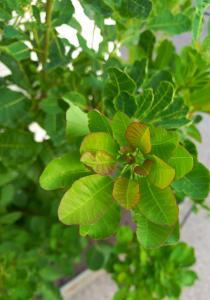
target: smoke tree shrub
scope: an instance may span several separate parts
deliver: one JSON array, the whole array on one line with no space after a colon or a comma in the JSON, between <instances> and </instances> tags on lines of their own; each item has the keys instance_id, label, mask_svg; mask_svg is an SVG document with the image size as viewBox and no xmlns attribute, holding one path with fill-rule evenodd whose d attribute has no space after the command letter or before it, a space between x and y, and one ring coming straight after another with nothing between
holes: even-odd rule
<instances>
[{"instance_id":1,"label":"smoke tree shrub","mask_svg":"<svg viewBox=\"0 0 210 300\"><path fill-rule=\"evenodd\" d=\"M196 125L201 119L197 112L210 112L209 97L209 33L202 39L202 31L205 11L209 4L208 0L197 0L195 7L190 0L156 1L143 0L119 1L107 0L79 1L85 13L94 23L91 46L84 40L82 27L76 18L74 2L69 0L30 1L26 0L4 1L0 2L0 62L8 72L0 77L0 186L1 190L0 213L0 262L0 289L2 298L25 299L36 297L55 299L60 297L53 284L58 278L69 275L75 257L79 257L84 245L84 238L79 239L78 226L67 227L57 222L57 209L60 221L66 224L79 225L80 235L100 240L114 234L120 226L121 212L128 209L136 225L137 241L145 248L153 248L178 242L179 223L177 203L185 197L190 197L194 204L204 206L209 190L209 171L197 160L197 151L193 140L200 141L201 137ZM184 32L192 32L192 42L178 53L171 37ZM70 32L76 32L77 44L60 36L61 25L72 27ZM99 29L103 38L97 50L93 49L95 30ZM37 133L33 130L39 126L45 130L42 139L38 140Z\"/></svg>"}]
</instances>

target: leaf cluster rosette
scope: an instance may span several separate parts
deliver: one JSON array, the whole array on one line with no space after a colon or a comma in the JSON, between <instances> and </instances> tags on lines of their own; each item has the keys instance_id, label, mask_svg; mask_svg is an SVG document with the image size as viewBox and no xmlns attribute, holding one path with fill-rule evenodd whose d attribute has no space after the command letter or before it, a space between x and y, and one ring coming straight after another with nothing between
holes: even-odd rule
<instances>
[{"instance_id":1,"label":"leaf cluster rosette","mask_svg":"<svg viewBox=\"0 0 210 300\"><path fill-rule=\"evenodd\" d=\"M105 238L113 234L119 225L121 208L130 210L136 223L138 240L145 247L151 248L163 245L167 240L178 229L178 208L174 193L170 186L173 181L184 177L193 169L193 157L180 142L179 134L174 130L169 130L156 126L141 123L136 117L129 118L124 112L117 112L111 121L96 110L88 113L88 128L82 127L83 131L89 132L82 140L80 144L80 153L74 152L65 155L52 161L44 171L40 179L42 187L46 189L68 188L61 201L58 212L59 218L66 225L76 224L80 225L80 231L83 236L88 235L95 239Z\"/></svg>"}]
</instances>

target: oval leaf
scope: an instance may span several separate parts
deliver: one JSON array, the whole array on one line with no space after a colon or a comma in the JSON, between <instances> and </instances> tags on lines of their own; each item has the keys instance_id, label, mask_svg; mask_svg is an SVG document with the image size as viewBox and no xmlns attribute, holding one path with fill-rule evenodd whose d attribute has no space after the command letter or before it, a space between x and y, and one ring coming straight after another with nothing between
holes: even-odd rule
<instances>
[{"instance_id":1,"label":"oval leaf","mask_svg":"<svg viewBox=\"0 0 210 300\"><path fill-rule=\"evenodd\" d=\"M79 153L73 152L74 153L67 154L57 158L51 161L47 166L43 172L40 178L40 184L43 189L50 190L61 188L66 188L70 186L75 180L90 173L80 161L80 158Z\"/></svg>"},{"instance_id":2,"label":"oval leaf","mask_svg":"<svg viewBox=\"0 0 210 300\"><path fill-rule=\"evenodd\" d=\"M153 162L150 173L149 172L148 178L151 183L160 188L163 189L170 185L175 176L175 171L171 166L167 164L162 160L156 156L153 156Z\"/></svg>"},{"instance_id":3,"label":"oval leaf","mask_svg":"<svg viewBox=\"0 0 210 300\"><path fill-rule=\"evenodd\" d=\"M107 211L113 203L112 192L113 185L112 180L108 177L97 175L91 175L80 179L75 182L72 186L64 195L62 199L58 210L58 214L60 221L67 225L74 224L86 225L95 223L102 217L106 214Z\"/></svg>"},{"instance_id":4,"label":"oval leaf","mask_svg":"<svg viewBox=\"0 0 210 300\"><path fill-rule=\"evenodd\" d=\"M116 162L115 159L106 152L104 151L97 151L96 153L88 152L86 152L82 155L81 160L84 164L93 169L97 174L104 175L111 175L114 171L116 166Z\"/></svg>"},{"instance_id":5,"label":"oval leaf","mask_svg":"<svg viewBox=\"0 0 210 300\"><path fill-rule=\"evenodd\" d=\"M150 131L149 127L145 125L138 122L132 122L128 127L126 131L126 138L127 140L132 146L140 148L141 151L146 154L147 152L148 154L151 150Z\"/></svg>"},{"instance_id":6,"label":"oval leaf","mask_svg":"<svg viewBox=\"0 0 210 300\"><path fill-rule=\"evenodd\" d=\"M187 150L183 147L179 145L178 146L172 154L172 155L168 161L168 162L175 170L176 175L175 179L179 179L183 177L192 170L193 166L193 158Z\"/></svg>"},{"instance_id":7,"label":"oval leaf","mask_svg":"<svg viewBox=\"0 0 210 300\"><path fill-rule=\"evenodd\" d=\"M127 141L125 135L127 128L130 123L130 119L127 115L122 112L117 112L114 116L112 121L111 124L114 137L119 144L123 146L123 145L127 145Z\"/></svg>"},{"instance_id":8,"label":"oval leaf","mask_svg":"<svg viewBox=\"0 0 210 300\"><path fill-rule=\"evenodd\" d=\"M119 177L115 182L114 184L113 193L113 198L123 207L127 209L130 209L136 206L140 199L140 193L139 186L138 182L123 177Z\"/></svg>"},{"instance_id":9,"label":"oval leaf","mask_svg":"<svg viewBox=\"0 0 210 300\"><path fill-rule=\"evenodd\" d=\"M80 149L80 153L82 154L86 152L92 152L94 153L98 151L104 151L111 155L113 155L115 158L116 152L117 154L118 147L116 143L109 133L101 132L93 132L95 133L91 133L84 138L81 145Z\"/></svg>"},{"instance_id":10,"label":"oval leaf","mask_svg":"<svg viewBox=\"0 0 210 300\"><path fill-rule=\"evenodd\" d=\"M152 150L152 154L156 155L162 159L164 160L169 159L172 153L178 145L179 139L177 132L173 131L167 131L166 129L159 127L152 127L151 129L150 127L151 133L151 138Z\"/></svg>"},{"instance_id":11,"label":"oval leaf","mask_svg":"<svg viewBox=\"0 0 210 300\"><path fill-rule=\"evenodd\" d=\"M136 209L142 213L148 220L156 224L161 225L166 225L171 226L176 224L178 219L178 208L175 197L170 188L160 189L150 184L147 179L141 177L141 182L140 186L141 192L141 200L138 205Z\"/></svg>"},{"instance_id":12,"label":"oval leaf","mask_svg":"<svg viewBox=\"0 0 210 300\"><path fill-rule=\"evenodd\" d=\"M87 235L94 239L103 239L111 236L117 231L120 220L120 209L118 205L114 203L107 211L106 213L97 223L89 225L81 225L80 228L80 234L83 236L87 236Z\"/></svg>"},{"instance_id":13,"label":"oval leaf","mask_svg":"<svg viewBox=\"0 0 210 300\"><path fill-rule=\"evenodd\" d=\"M137 231L136 229L137 238L140 244L145 248L157 248L163 246L165 242L169 237L174 227L163 226L155 224L151 222L141 214L136 214L135 216L135 220L137 224Z\"/></svg>"}]
</instances>

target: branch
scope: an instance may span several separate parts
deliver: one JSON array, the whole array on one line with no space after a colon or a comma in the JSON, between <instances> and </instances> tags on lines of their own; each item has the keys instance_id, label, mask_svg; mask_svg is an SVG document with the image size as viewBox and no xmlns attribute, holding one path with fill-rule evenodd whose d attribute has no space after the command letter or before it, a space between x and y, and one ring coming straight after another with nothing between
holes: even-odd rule
<instances>
[{"instance_id":1,"label":"branch","mask_svg":"<svg viewBox=\"0 0 210 300\"><path fill-rule=\"evenodd\" d=\"M44 47L43 51L42 64L44 65L47 61L48 54L49 48L50 34L51 28L51 24L53 8L53 1L55 0L47 0L46 7L46 17L45 21L46 29L44 39Z\"/></svg>"}]
</instances>

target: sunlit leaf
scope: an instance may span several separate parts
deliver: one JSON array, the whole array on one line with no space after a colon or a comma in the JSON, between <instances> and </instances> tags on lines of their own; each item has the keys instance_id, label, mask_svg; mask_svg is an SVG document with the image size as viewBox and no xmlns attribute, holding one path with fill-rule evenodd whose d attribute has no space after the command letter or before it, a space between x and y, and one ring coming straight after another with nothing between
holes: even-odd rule
<instances>
[{"instance_id":1,"label":"sunlit leaf","mask_svg":"<svg viewBox=\"0 0 210 300\"><path fill-rule=\"evenodd\" d=\"M104 151L98 151L94 153L90 152L85 152L81 157L81 162L82 162L93 170L98 174L103 175L111 175L114 171L116 167L116 160L106 152Z\"/></svg>"},{"instance_id":2,"label":"sunlit leaf","mask_svg":"<svg viewBox=\"0 0 210 300\"><path fill-rule=\"evenodd\" d=\"M151 149L150 130L148 126L145 125L138 122L132 122L128 127L126 131L126 138L129 144L135 147L138 147L144 153L148 153L152 150Z\"/></svg>"},{"instance_id":3,"label":"sunlit leaf","mask_svg":"<svg viewBox=\"0 0 210 300\"><path fill-rule=\"evenodd\" d=\"M113 133L114 137L119 144L121 145L125 145L127 144L126 135L125 137L127 128L131 121L127 115L122 112L117 112L114 116L111 123Z\"/></svg>"},{"instance_id":4,"label":"sunlit leaf","mask_svg":"<svg viewBox=\"0 0 210 300\"><path fill-rule=\"evenodd\" d=\"M106 213L102 218L101 217L97 223L89 225L81 225L80 228L80 234L83 236L89 236L94 239L103 239L108 237L114 234L117 230L120 220L120 209L118 205L114 204L106 211Z\"/></svg>"},{"instance_id":5,"label":"sunlit leaf","mask_svg":"<svg viewBox=\"0 0 210 300\"><path fill-rule=\"evenodd\" d=\"M72 224L87 225L96 223L99 219L105 215L107 211L113 204L112 192L113 184L112 180L108 177L97 175L92 175L81 178L73 183L72 187L65 193L61 201L58 211L58 215L61 222L68 225Z\"/></svg>"},{"instance_id":6,"label":"sunlit leaf","mask_svg":"<svg viewBox=\"0 0 210 300\"><path fill-rule=\"evenodd\" d=\"M80 149L80 153L82 154L86 152L91 152L104 151L111 155L112 157L112 154L115 158L118 148L118 147L111 135L105 132L93 132L95 133L91 133L84 138L81 145Z\"/></svg>"},{"instance_id":7,"label":"sunlit leaf","mask_svg":"<svg viewBox=\"0 0 210 300\"><path fill-rule=\"evenodd\" d=\"M184 176L192 170L193 166L193 158L190 154L185 148L180 145L179 144L172 154L168 161L168 164L172 166L175 170L176 175L175 178L175 179L179 179Z\"/></svg>"},{"instance_id":8,"label":"sunlit leaf","mask_svg":"<svg viewBox=\"0 0 210 300\"><path fill-rule=\"evenodd\" d=\"M75 152L67 154L66 154L62 156L55 159L49 163L43 172L40 178L40 184L43 188L47 190L70 187L71 184L77 179L83 176L88 175L89 172L80 161L80 158L79 153Z\"/></svg>"},{"instance_id":9,"label":"sunlit leaf","mask_svg":"<svg viewBox=\"0 0 210 300\"><path fill-rule=\"evenodd\" d=\"M178 208L175 197L170 188L160 189L149 183L147 179L141 178L140 182L141 200L137 206L136 211L140 211L148 220L154 223L159 225L163 225L172 226L176 224L178 217Z\"/></svg>"}]
</instances>

